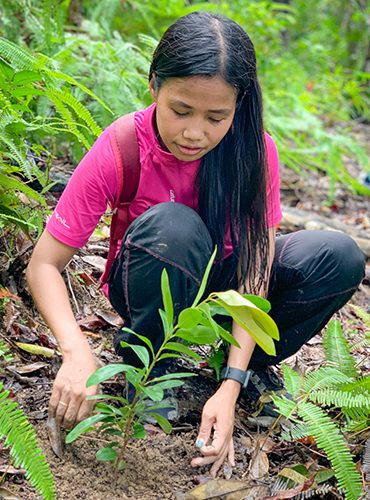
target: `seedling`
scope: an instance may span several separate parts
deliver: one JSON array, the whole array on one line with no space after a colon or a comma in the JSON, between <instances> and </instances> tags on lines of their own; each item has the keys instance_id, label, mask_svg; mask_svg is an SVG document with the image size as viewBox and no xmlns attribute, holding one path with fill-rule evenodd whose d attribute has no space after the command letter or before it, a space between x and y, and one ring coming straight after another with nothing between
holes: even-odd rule
<instances>
[{"instance_id":1,"label":"seedling","mask_svg":"<svg viewBox=\"0 0 370 500\"><path fill-rule=\"evenodd\" d=\"M95 428L102 434L117 436L117 440L99 450L96 455L98 460L113 462L115 469L121 469L125 467L124 457L127 445L131 438L140 439L146 436L144 423L148 416L152 417L165 432L169 433L172 428L170 422L157 411L168 406L163 400L165 390L181 386L186 378L195 375L189 372L172 373L152 378L151 373L156 364L168 358L185 358L195 363L201 361L201 356L190 348L190 344L215 346L222 340L239 347L238 343L230 333L212 318L217 314L228 315L245 329L268 354L275 355L274 339L278 341L279 337L277 326L267 313L270 307L267 300L254 296L244 296L233 290L212 293L202 301L208 277L216 254L215 250L208 264L198 292L191 307L184 309L179 315L175 325L174 310L167 271L163 270L161 278L161 287L164 309L159 311L164 333L164 340L156 353L149 339L127 328L122 329L140 339L144 345L130 345L121 341L122 347L132 349L141 361L143 366L139 368L126 364L111 364L98 369L87 381L87 386L99 384L120 373L124 373L127 382L131 384L133 391L132 398L102 394L88 398L98 401L95 414L80 423L67 435L66 442L71 443L83 433Z\"/></svg>"}]
</instances>

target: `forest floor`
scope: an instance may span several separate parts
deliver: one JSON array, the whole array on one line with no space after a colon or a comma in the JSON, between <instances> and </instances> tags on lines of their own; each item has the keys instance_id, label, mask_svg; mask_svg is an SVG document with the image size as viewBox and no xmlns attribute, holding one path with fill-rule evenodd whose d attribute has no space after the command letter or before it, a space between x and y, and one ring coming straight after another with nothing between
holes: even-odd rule
<instances>
[{"instance_id":1,"label":"forest floor","mask_svg":"<svg viewBox=\"0 0 370 500\"><path fill-rule=\"evenodd\" d=\"M109 464L96 461L95 454L101 444L99 435L87 434L66 447L62 459L56 457L50 447L46 426L48 402L51 392L52 383L61 361L60 354L56 351L52 358L32 355L16 347L15 342L36 344L56 349L56 343L40 316L34 308L25 284L24 273L31 251L30 243L20 235L12 254L18 257L0 263L5 270L2 274L3 285L14 295L4 302L4 314L0 328L0 337L11 345L13 360L4 367L3 381L7 389L24 410L37 431L41 446L51 467L55 479L58 499L72 500L79 499L99 500L134 499L143 500L168 499L183 500L195 498L253 499L308 498L302 492L308 488L307 484L279 496L276 492L281 487L281 477L277 474L286 468L302 463L308 470L327 469L330 465L323 454L312 441L280 442L281 424L274 426L276 418L263 414L262 404L251 408L241 399L237 407L235 429L236 465L232 470L225 464L215 480L210 480L208 468L192 469L189 462L196 454L195 442L202 406L215 389L216 385L208 369L197 369L198 377L179 391L180 415L170 435L166 435L158 427L147 425L147 439L129 443L125 470L115 474ZM84 250L74 257L65 274L67 284L76 316L96 355L103 364L119 361L112 348L112 339L115 331L120 325L120 320L96 285L107 247L107 226L103 222ZM325 203L329 180L323 175L311 173L305 178L282 167L282 201L286 207L298 208L313 216L320 215L329 221L334 219L361 232L369 231L369 200L351 194L344 187L339 186L334 203ZM35 499L39 497L24 478L24 471L9 468L9 457L5 448L0 448L0 471L6 472L6 481L0 489L0 498ZM302 373L319 367L324 361L320 335L313 339L289 360L289 364ZM364 330L363 323L348 304L337 315L348 338L352 339ZM310 494L310 498L344 498L331 478ZM350 302L368 310L370 293L369 278L366 278ZM370 436L363 434L351 441L351 450L357 461L361 462L364 441ZM370 349L359 348L355 355L362 363L362 371L370 371ZM107 391L121 390L116 382L104 386ZM203 484L203 492L194 489ZM50 205L55 204L56 199L50 199ZM6 250L6 243L0 241Z\"/></svg>"}]
</instances>

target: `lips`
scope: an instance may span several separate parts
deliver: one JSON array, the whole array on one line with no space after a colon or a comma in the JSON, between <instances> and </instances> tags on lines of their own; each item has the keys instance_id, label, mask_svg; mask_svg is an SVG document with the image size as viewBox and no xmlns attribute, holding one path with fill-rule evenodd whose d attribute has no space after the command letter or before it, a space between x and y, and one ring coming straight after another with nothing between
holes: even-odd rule
<instances>
[{"instance_id":1,"label":"lips","mask_svg":"<svg viewBox=\"0 0 370 500\"><path fill-rule=\"evenodd\" d=\"M196 155L203 151L206 148L195 148L181 145L177 144L177 146L180 152L185 155L192 156Z\"/></svg>"}]
</instances>

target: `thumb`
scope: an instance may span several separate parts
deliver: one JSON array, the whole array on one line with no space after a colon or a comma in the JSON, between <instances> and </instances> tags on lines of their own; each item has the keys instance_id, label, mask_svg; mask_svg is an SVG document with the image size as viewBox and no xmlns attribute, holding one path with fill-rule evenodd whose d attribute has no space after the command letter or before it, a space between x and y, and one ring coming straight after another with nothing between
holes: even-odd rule
<instances>
[{"instance_id":1,"label":"thumb","mask_svg":"<svg viewBox=\"0 0 370 500\"><path fill-rule=\"evenodd\" d=\"M211 417L203 414L198 435L196 441L196 445L198 448L202 448L208 441L210 437L212 430L213 425L215 421L214 417Z\"/></svg>"}]
</instances>

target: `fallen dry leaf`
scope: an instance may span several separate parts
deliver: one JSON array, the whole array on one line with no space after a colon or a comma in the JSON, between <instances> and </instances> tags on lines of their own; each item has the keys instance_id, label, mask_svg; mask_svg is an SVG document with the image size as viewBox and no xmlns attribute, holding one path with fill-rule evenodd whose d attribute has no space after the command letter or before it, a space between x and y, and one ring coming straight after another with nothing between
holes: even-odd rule
<instances>
[{"instance_id":1,"label":"fallen dry leaf","mask_svg":"<svg viewBox=\"0 0 370 500\"><path fill-rule=\"evenodd\" d=\"M3 500L19 500L21 499L8 489L2 486L0 488L0 499Z\"/></svg>"},{"instance_id":2,"label":"fallen dry leaf","mask_svg":"<svg viewBox=\"0 0 370 500\"><path fill-rule=\"evenodd\" d=\"M98 256L85 256L81 257L82 260L96 269L101 272L104 272L106 263L106 259L102 257Z\"/></svg>"},{"instance_id":3,"label":"fallen dry leaf","mask_svg":"<svg viewBox=\"0 0 370 500\"><path fill-rule=\"evenodd\" d=\"M252 479L260 479L268 473L269 467L269 460L266 452L262 451L258 446L254 452L249 465L249 477Z\"/></svg>"},{"instance_id":4,"label":"fallen dry leaf","mask_svg":"<svg viewBox=\"0 0 370 500\"><path fill-rule=\"evenodd\" d=\"M41 355L45 357L52 358L55 354L55 350L49 348L34 344L29 344L17 342L15 344L21 349L34 355Z\"/></svg>"},{"instance_id":5,"label":"fallen dry leaf","mask_svg":"<svg viewBox=\"0 0 370 500\"><path fill-rule=\"evenodd\" d=\"M121 327L123 324L123 319L117 314L112 312L100 310L96 310L96 315L101 318L108 324L115 327Z\"/></svg>"},{"instance_id":6,"label":"fallen dry leaf","mask_svg":"<svg viewBox=\"0 0 370 500\"><path fill-rule=\"evenodd\" d=\"M7 298L13 300L19 300L21 299L17 296L13 294L6 288L0 287L0 301L1 299L5 299Z\"/></svg>"},{"instance_id":7,"label":"fallen dry leaf","mask_svg":"<svg viewBox=\"0 0 370 500\"><path fill-rule=\"evenodd\" d=\"M185 494L181 498L184 500L199 500L218 499L222 497L223 500L242 500L246 498L249 500L260 500L269 490L263 486L250 486L248 482L243 481L219 479L214 479L193 489Z\"/></svg>"},{"instance_id":8,"label":"fallen dry leaf","mask_svg":"<svg viewBox=\"0 0 370 500\"><path fill-rule=\"evenodd\" d=\"M26 365L14 367L10 366L9 368L13 368L17 373L21 374L25 374L32 373L41 369L47 366L47 364L43 362L37 362L39 363L34 363Z\"/></svg>"},{"instance_id":9,"label":"fallen dry leaf","mask_svg":"<svg viewBox=\"0 0 370 500\"><path fill-rule=\"evenodd\" d=\"M63 441L61 431L61 429L59 425L53 417L48 417L47 423L46 423L48 434L50 444L53 451L57 457L61 459L63 456Z\"/></svg>"},{"instance_id":10,"label":"fallen dry leaf","mask_svg":"<svg viewBox=\"0 0 370 500\"><path fill-rule=\"evenodd\" d=\"M100 317L94 314L89 315L84 317L79 320L78 321L78 325L86 329L87 330L92 331L96 330L104 325L105 325L105 321Z\"/></svg>"}]
</instances>

